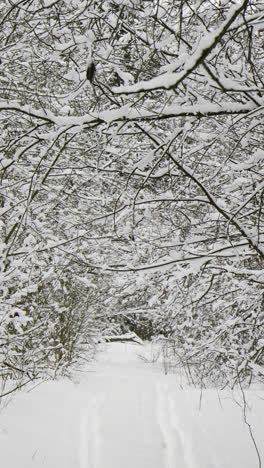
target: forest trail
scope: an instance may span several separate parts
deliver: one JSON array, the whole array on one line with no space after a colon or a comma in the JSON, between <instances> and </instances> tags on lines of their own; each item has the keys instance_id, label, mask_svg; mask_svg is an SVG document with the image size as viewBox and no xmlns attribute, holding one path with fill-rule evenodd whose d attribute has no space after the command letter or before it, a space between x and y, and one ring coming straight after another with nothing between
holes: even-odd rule
<instances>
[{"instance_id":1,"label":"forest trail","mask_svg":"<svg viewBox=\"0 0 264 468\"><path fill-rule=\"evenodd\" d=\"M158 421L157 414L158 395L153 374L142 360L141 364L134 350L140 351L140 347L136 345L121 345L116 343L111 345L112 351L109 356L107 368L102 367L101 371L94 377L90 392L89 404L85 411L80 439L80 468L101 468L105 467L126 468L144 467L149 468L160 468L165 467L164 460L164 443ZM126 359L129 353L123 350L132 348L131 356L136 358L134 362L130 360L129 365Z\"/></svg>"},{"instance_id":2,"label":"forest trail","mask_svg":"<svg viewBox=\"0 0 264 468\"><path fill-rule=\"evenodd\" d=\"M241 395L207 390L203 392L185 386L179 375L165 375L161 364L145 362L151 359L151 348L134 344L113 343L108 345L76 383L66 381L45 383L29 393L21 391L0 415L0 441L1 465L5 468L216 468L258 468L259 464L255 449L243 416ZM250 406L248 417L251 423L261 456L264 456L263 423L264 391L247 393Z\"/></svg>"}]
</instances>

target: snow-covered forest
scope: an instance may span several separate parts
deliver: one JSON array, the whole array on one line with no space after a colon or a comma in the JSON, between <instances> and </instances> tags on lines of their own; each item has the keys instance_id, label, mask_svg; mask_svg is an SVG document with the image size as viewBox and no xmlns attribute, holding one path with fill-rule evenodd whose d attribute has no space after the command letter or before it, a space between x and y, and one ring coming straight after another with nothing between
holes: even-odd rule
<instances>
[{"instance_id":1,"label":"snow-covered forest","mask_svg":"<svg viewBox=\"0 0 264 468\"><path fill-rule=\"evenodd\" d=\"M0 117L1 299L0 322L0 370L3 394L6 381L12 381L15 388L39 377L66 373L79 359L92 357L95 343L101 336L135 332L142 340L161 339L170 362L185 369L192 384L226 386L263 380L264 374L264 105L264 6L262 1L194 0L0 0Z\"/></svg>"}]
</instances>

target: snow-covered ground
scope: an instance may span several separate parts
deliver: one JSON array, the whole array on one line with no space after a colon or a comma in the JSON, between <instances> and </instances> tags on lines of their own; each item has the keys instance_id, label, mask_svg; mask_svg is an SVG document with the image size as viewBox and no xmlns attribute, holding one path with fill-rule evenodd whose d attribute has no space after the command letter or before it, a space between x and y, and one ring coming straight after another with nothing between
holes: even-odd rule
<instances>
[{"instance_id":1,"label":"snow-covered ground","mask_svg":"<svg viewBox=\"0 0 264 468\"><path fill-rule=\"evenodd\" d=\"M44 383L31 390L20 391L6 407L2 406L0 414L0 453L1 467L6 468L199 468L256 468L260 466L257 452L250 434L250 428L260 456L264 464L264 390L247 391L246 424L244 410L243 395L239 392L207 390L202 392L187 387L179 376L164 374L161 363L146 363L151 356L151 348L134 344L111 343L107 345L96 361L80 377L78 382L61 381Z\"/></svg>"}]
</instances>

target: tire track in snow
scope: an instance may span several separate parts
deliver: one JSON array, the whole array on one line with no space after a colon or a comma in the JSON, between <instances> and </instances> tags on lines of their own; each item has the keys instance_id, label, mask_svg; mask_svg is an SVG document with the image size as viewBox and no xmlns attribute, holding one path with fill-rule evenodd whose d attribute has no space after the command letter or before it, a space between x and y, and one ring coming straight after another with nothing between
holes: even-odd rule
<instances>
[{"instance_id":1,"label":"tire track in snow","mask_svg":"<svg viewBox=\"0 0 264 468\"><path fill-rule=\"evenodd\" d=\"M178 466L182 468L187 468L184 455L183 448L181 441L180 435L176 428L173 427L168 398L167 390L167 386L158 383L156 387L157 393L157 419L159 424L163 439L166 453L167 464L168 468L176 468L176 462Z\"/></svg>"},{"instance_id":2,"label":"tire track in snow","mask_svg":"<svg viewBox=\"0 0 264 468\"><path fill-rule=\"evenodd\" d=\"M101 408L105 399L103 396L96 397L88 395L88 399L89 403L85 409L82 415L80 427L79 458L79 468L98 468L100 459L101 440L100 439L100 414Z\"/></svg>"},{"instance_id":3,"label":"tire track in snow","mask_svg":"<svg viewBox=\"0 0 264 468\"><path fill-rule=\"evenodd\" d=\"M174 398L170 395L168 385L158 383L156 386L158 403L157 408L157 418L164 442L166 452L167 464L168 468L174 468L178 467L183 468L198 468L193 456L191 443L182 429L177 416L176 406Z\"/></svg>"},{"instance_id":4,"label":"tire track in snow","mask_svg":"<svg viewBox=\"0 0 264 468\"><path fill-rule=\"evenodd\" d=\"M101 415L101 458L99 463L95 468L163 468L167 467L164 463L164 449L158 424L155 412L155 387L151 381L146 381L145 377L134 374L130 377L119 377L113 380L108 387L107 396Z\"/></svg>"}]
</instances>

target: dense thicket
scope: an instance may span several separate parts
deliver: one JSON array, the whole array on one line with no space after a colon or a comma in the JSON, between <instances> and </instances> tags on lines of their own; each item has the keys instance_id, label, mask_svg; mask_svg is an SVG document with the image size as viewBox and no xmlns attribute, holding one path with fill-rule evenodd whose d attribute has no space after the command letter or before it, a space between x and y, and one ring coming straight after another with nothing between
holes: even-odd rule
<instances>
[{"instance_id":1,"label":"dense thicket","mask_svg":"<svg viewBox=\"0 0 264 468\"><path fill-rule=\"evenodd\" d=\"M207 382L208 378L225 383L264 374L264 290L264 172L263 168L264 10L262 3L255 0L235 2L226 1L106 0L22 0L15 2L1 1L0 69L1 181L0 193L1 213L1 374L32 377L48 370L65 368L76 359L98 331L116 332L134 329L144 338L161 334L175 363L186 366L193 380Z\"/></svg>"}]
</instances>

